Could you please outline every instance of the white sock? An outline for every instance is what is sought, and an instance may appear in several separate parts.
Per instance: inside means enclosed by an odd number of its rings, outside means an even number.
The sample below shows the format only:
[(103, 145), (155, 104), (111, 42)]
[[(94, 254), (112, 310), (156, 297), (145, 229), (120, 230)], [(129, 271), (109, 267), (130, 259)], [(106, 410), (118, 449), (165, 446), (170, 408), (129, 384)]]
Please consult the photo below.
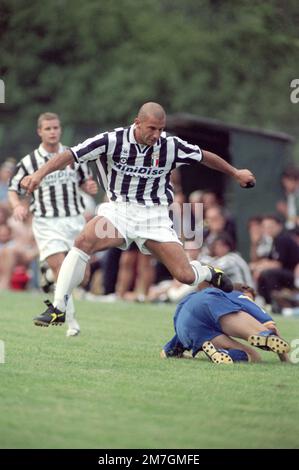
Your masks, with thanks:
[(82, 281), (84, 277), (86, 266), (90, 257), (86, 253), (79, 249), (75, 247), (73, 247), (68, 254), (62, 263), (57, 281), (53, 305), (62, 311), (66, 311), (66, 308), (68, 301), (73, 289), (79, 285)]
[(74, 304), (73, 297), (74, 296), (70, 295), (66, 308), (66, 322), (67, 322), (69, 327), (72, 328), (76, 329), (80, 329), (80, 327), (75, 317), (75, 309)]
[(201, 265), (200, 261), (195, 260), (190, 262), (190, 263), (195, 274), (195, 279), (192, 284), (189, 285), (194, 286), (195, 286), (199, 284), (205, 280), (208, 281), (212, 280), (211, 279), (211, 273), (210, 269), (206, 266)]

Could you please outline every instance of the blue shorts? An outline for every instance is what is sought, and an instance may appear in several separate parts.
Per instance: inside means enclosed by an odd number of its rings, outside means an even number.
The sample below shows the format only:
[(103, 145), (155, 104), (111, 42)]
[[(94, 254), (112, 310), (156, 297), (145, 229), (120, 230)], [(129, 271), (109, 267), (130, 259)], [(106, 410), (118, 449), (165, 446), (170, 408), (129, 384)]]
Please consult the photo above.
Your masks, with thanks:
[(178, 305), (175, 313), (174, 322), (175, 331), (180, 341), (186, 349), (192, 349), (194, 356), (202, 346), (205, 341), (211, 340), (215, 337), (223, 334), (219, 320), (223, 315), (245, 311), (262, 323), (273, 320), (272, 318), (253, 302), (250, 298), (245, 296), (242, 292), (234, 291), (230, 293), (226, 293), (216, 288), (207, 288), (202, 291), (189, 294)]

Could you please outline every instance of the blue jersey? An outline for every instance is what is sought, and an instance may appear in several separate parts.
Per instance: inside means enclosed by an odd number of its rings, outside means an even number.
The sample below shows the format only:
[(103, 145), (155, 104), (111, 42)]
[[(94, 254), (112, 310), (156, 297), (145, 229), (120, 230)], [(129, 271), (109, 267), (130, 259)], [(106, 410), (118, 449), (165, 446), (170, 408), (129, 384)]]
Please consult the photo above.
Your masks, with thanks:
[(224, 315), (241, 311), (245, 311), (262, 323), (273, 320), (273, 319), (241, 291), (234, 291), (227, 293), (215, 288), (208, 288), (201, 291), (192, 293), (187, 296), (178, 304), (174, 319), (174, 324), (177, 336), (185, 348), (192, 349), (194, 354), (199, 350), (204, 342), (210, 340), (219, 335), (223, 334), (219, 320)]

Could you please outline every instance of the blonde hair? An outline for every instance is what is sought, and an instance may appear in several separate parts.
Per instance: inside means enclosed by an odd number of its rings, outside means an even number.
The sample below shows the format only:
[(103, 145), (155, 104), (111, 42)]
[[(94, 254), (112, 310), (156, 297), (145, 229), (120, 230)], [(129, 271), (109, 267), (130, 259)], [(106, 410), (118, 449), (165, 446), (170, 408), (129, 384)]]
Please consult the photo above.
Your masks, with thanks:
[(42, 113), (38, 118), (37, 123), (37, 127), (41, 129), (42, 123), (45, 120), (53, 120), (55, 119), (59, 121), (60, 123), (60, 119), (58, 115), (58, 114), (50, 112), (44, 112), (46, 113)]

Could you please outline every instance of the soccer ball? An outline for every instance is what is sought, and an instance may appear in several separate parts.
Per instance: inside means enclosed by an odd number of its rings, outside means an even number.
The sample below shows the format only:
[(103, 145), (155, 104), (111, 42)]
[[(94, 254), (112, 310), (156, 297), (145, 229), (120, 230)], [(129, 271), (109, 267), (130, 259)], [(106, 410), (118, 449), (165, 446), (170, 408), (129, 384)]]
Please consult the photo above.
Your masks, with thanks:
[(40, 286), (42, 290), (46, 293), (53, 292), (54, 290), (55, 279), (54, 278), (53, 272), (49, 266), (47, 262), (42, 262), (40, 265)]

